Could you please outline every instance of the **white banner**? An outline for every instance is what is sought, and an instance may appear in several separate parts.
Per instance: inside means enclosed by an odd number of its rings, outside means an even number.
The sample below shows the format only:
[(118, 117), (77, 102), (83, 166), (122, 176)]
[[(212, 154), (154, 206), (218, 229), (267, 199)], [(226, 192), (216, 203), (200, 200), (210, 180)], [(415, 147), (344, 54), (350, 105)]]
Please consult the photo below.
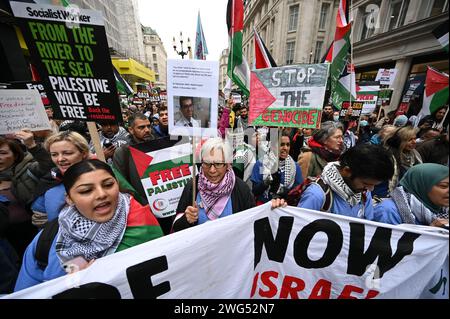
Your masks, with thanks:
[(379, 69), (376, 77), (375, 80), (380, 82), (380, 85), (387, 85), (391, 86), (393, 83), (397, 74), (397, 69)]
[(59, 294), (72, 297), (75, 292), (79, 296), (96, 296), (102, 292), (102, 296), (129, 298), (196, 298), (205, 299), (228, 298), (323, 298), (419, 298), (427, 288), (434, 298), (441, 297), (443, 291), (448, 291), (448, 281), (435, 282), (448, 255), (448, 233), (434, 233), (432, 227), (412, 228), (384, 224), (293, 207), (271, 210), (269, 203), (246, 211), (190, 228), (97, 260), (89, 268), (4, 297), (7, 298), (51, 298)]
[(357, 101), (362, 102), (363, 102), (362, 114), (365, 115), (369, 115), (375, 110), (378, 98), (379, 91), (380, 89), (379, 85), (373, 85), (371, 86), (359, 86), (359, 90), (357, 92)]
[(7, 134), (16, 132), (24, 129), (28, 129), (32, 131), (45, 130), (50, 130), (51, 128), (40, 94), (37, 90), (0, 90), (0, 134)]

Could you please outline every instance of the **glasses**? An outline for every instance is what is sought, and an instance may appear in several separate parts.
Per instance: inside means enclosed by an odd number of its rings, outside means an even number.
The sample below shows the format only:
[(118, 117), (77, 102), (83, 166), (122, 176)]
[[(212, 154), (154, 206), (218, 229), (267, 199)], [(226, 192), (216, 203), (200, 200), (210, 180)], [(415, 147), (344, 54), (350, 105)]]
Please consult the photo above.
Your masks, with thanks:
[(220, 169), (225, 167), (226, 163), (210, 163), (202, 162), (202, 166), (205, 168), (210, 169), (213, 165), (216, 169)]

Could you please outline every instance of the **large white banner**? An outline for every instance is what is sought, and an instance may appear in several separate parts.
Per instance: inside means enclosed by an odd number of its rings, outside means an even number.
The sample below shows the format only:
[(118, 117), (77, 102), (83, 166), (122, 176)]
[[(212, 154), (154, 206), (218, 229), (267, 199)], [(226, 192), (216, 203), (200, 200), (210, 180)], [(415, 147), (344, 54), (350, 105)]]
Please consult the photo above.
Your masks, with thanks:
[(439, 279), (439, 274), (448, 275), (448, 232), (440, 233), (432, 232), (433, 227), (411, 228), (384, 224), (292, 207), (273, 210), (267, 204), (228, 217), (197, 226), (97, 260), (87, 269), (7, 296), (4, 298), (44, 298), (78, 296), (108, 296), (112, 298), (190, 298), (210, 299), (223, 298), (325, 298), (418, 298), (422, 296), (438, 298), (448, 297), (448, 280)]

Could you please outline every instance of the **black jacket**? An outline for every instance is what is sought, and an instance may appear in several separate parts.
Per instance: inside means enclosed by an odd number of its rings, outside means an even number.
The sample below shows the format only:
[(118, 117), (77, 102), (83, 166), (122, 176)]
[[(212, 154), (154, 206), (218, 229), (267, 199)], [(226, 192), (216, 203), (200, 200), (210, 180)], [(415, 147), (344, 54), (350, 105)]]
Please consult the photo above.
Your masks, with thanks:
[[(236, 177), (235, 185), (232, 191), (231, 197), (232, 203), (232, 210), (233, 214), (255, 207), (256, 205), (254, 197), (249, 187), (240, 178)], [(185, 211), (188, 206), (192, 206), (192, 183), (188, 183), (185, 187), (181, 196), (179, 203), (177, 207), (177, 213), (181, 213)], [(174, 232), (178, 231), (197, 225), (197, 223), (189, 224), (185, 215), (176, 220), (172, 227)], [(198, 187), (195, 189), (198, 190)], [(197, 183), (198, 185), (198, 178)]]

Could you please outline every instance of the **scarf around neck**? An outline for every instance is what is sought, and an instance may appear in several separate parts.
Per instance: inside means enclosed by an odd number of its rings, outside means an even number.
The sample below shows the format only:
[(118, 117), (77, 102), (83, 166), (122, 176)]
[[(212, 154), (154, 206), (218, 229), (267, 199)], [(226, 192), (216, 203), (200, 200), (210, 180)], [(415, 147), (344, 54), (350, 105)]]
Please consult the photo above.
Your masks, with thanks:
[(99, 223), (91, 220), (85, 217), (77, 210), (76, 206), (66, 206), (61, 212), (59, 216), (59, 231), (57, 236), (56, 249), (57, 256), (62, 264), (76, 257), (80, 256), (89, 261), (95, 258), (99, 258), (111, 254), (115, 252), (121, 241), (126, 228), (127, 220), (130, 204), (130, 194), (119, 193), (118, 205), (115, 213), (111, 220), (104, 223)]
[(329, 162), (333, 162), (338, 160), (340, 156), (340, 152), (339, 154), (337, 154), (329, 150), (323, 145), (319, 143), (312, 137), (308, 140), (308, 145), (311, 149), (313, 153), (315, 153), (320, 157), (326, 161)]
[(331, 162), (326, 165), (323, 170), (321, 177), (327, 185), (329, 185), (331, 189), (352, 206), (354, 206), (361, 202), (362, 198), (362, 193), (354, 193), (351, 189), (346, 183), (338, 170), (339, 162)]
[(444, 179), (449, 176), (449, 167), (440, 164), (430, 163), (425, 163), (423, 164), (419, 164), (412, 167), (405, 173), (399, 183), (405, 190), (407, 192), (414, 195), (418, 199), (430, 210), (436, 215), (442, 208), (429, 200), (428, 194), (434, 186)]
[(231, 167), (229, 167), (220, 183), (216, 184), (212, 183), (208, 180), (204, 174), (202, 168), (199, 176), (198, 187), (201, 201), (204, 207), (207, 216), (210, 220), (214, 220), (220, 217), (230, 197), (235, 184), (235, 176), (234, 172)]
[(290, 155), (284, 160), (279, 159), (279, 169), (282, 176), (284, 176), (284, 183), (285, 184), (281, 185), (283, 188), (283, 190), (287, 190), (291, 189), (295, 181), (296, 173), (296, 166), (294, 161)]
[(404, 224), (414, 224), (417, 219), (421, 225), (429, 225), (438, 217), (423, 204), (417, 197), (412, 194), (408, 193), (403, 186), (399, 186), (393, 190), (390, 194), (391, 198), (394, 202), (397, 208)]

